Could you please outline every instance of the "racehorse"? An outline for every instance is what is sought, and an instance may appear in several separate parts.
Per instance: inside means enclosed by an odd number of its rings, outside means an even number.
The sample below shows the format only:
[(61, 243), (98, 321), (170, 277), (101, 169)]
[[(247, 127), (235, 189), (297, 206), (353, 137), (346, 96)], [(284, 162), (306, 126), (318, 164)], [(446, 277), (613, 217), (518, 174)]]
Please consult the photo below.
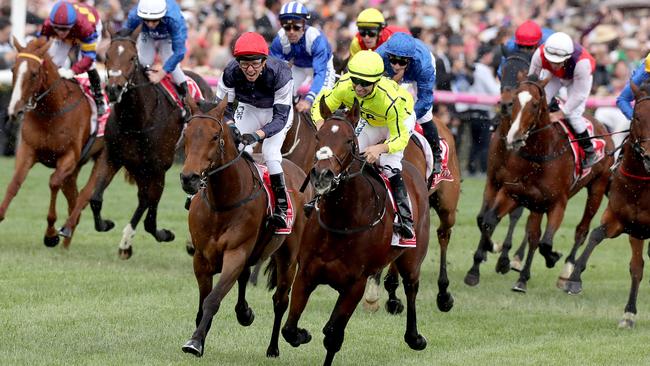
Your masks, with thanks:
[[(105, 133), (106, 149), (99, 158), (97, 171), (91, 177), (87, 186), (88, 191), (81, 194), (73, 212), (60, 232), (64, 236), (69, 237), (78, 223), (81, 212), (90, 200), (96, 231), (108, 231), (114, 227), (114, 222), (101, 218), (101, 210), (104, 191), (120, 168), (124, 167), (130, 180), (136, 182), (138, 189), (138, 205), (129, 223), (124, 229), (118, 253), (121, 258), (128, 259), (132, 254), (132, 245), (135, 229), (146, 210), (147, 214), (144, 222), (145, 230), (161, 243), (174, 240), (174, 234), (169, 230), (157, 228), (157, 208), (164, 188), (165, 173), (172, 165), (176, 146), (183, 128), (183, 119), (181, 110), (162, 88), (149, 82), (145, 69), (138, 61), (136, 42), (140, 29), (138, 28), (132, 33), (125, 29), (111, 35), (111, 42), (106, 54), (106, 66), (108, 73), (107, 90), (110, 102), (114, 104), (113, 111), (107, 124)], [(213, 98), (209, 86), (198, 75), (187, 72), (197, 82), (205, 98)]]
[[(250, 273), (248, 267), (271, 256), (272, 273), (270, 283), (277, 286), (273, 299), (275, 317), (271, 341), (267, 351), (268, 358), (279, 356), (278, 342), (281, 320), (288, 306), (290, 288), (295, 272), (299, 246), (304, 226), (303, 204), (309, 191), (302, 195), (298, 189), (305, 179), (305, 174), (296, 165), (285, 159), (283, 165), (288, 191), (290, 195), (295, 219), (292, 231), (289, 235), (274, 235), (275, 227), (268, 225), (269, 203), (262, 180), (259, 176), (253, 163), (243, 151), (239, 151), (229, 128), (222, 121), (228, 98), (224, 98), (219, 105), (205, 114), (200, 114), (195, 104), (190, 102), (193, 114), (184, 134), (186, 159), (181, 175), (181, 181), (184, 191), (194, 195), (189, 210), (189, 229), (194, 246), (193, 265), (200, 292), (195, 331), (191, 338), (182, 348), (184, 352), (202, 356), (205, 348), (205, 339), (222, 300), (237, 280), (239, 285), (238, 300), (235, 310), (240, 324), (248, 327), (255, 316), (245, 300), (245, 291)], [(216, 286), (212, 289), (213, 275), (221, 273)], [(204, 183), (205, 189), (198, 190)]]
[[(14, 38), (13, 43), (18, 52), (13, 72), (12, 94), (8, 112), (12, 118), (24, 116), (21, 129), (22, 140), (17, 149), (15, 171), (0, 207), (0, 222), (4, 219), (9, 205), (17, 193), (32, 166), (37, 162), (54, 169), (49, 181), (51, 197), (47, 220), (47, 227), (44, 238), (44, 244), (49, 247), (56, 246), (60, 240), (54, 225), (57, 218), (56, 201), (58, 191), (62, 190), (66, 198), (69, 211), (74, 207), (78, 194), (76, 181), (79, 170), (88, 156), (96, 157), (103, 148), (103, 138), (95, 138), (91, 133), (91, 105), (78, 83), (74, 80), (63, 79), (59, 76), (57, 67), (47, 53), (51, 43), (44, 38), (33, 40), (23, 48)], [(66, 238), (63, 243), (66, 248), (70, 245), (70, 239)]]
[[(585, 186), (588, 190), (588, 197), (582, 218), (575, 231), (574, 244), (566, 264), (567, 268), (574, 263), (576, 251), (586, 238), (590, 222), (597, 211), (607, 187), (610, 174), (609, 168), (612, 158), (608, 155), (591, 168), (588, 174), (579, 179), (574, 179), (574, 157), (569, 145), (567, 134), (557, 122), (552, 122), (548, 113), (544, 88), (550, 78), (540, 81), (533, 75), (527, 80), (521, 80), (515, 94), (513, 109), (513, 122), (506, 136), (507, 147), (515, 151), (505, 163), (508, 168), (503, 177), (503, 184), (496, 194), (496, 198), (492, 204), (485, 212), (481, 230), (482, 238), (474, 255), (474, 262), (466, 277), (466, 281), (478, 281), (478, 269), (496, 225), (503, 216), (522, 204), (531, 211), (526, 228), (529, 244), (529, 249), (524, 267), (520, 273), (519, 279), (512, 290), (525, 293), (535, 250), (539, 248), (548, 268), (552, 268), (562, 255), (552, 250), (553, 237), (562, 220), (568, 199)], [(541, 221), (544, 214), (548, 217), (545, 233), (540, 242), (541, 228)], [(593, 121), (596, 134), (603, 135), (606, 131), (600, 123)], [(606, 145), (610, 150), (612, 145), (611, 139), (606, 135)]]
[(359, 106), (356, 102), (345, 116), (332, 115), (324, 103), (320, 103), (321, 113), (325, 121), (317, 133), (318, 147), (315, 164), (310, 174), (310, 183), (320, 197), (306, 223), (310, 229), (304, 231), (299, 256), (299, 269), (293, 286), (289, 316), (282, 330), (284, 339), (295, 347), (310, 342), (311, 336), (307, 330), (298, 328), (298, 321), (313, 290), (320, 284), (330, 285), (338, 292), (339, 296), (330, 318), (322, 331), (325, 335), (324, 343), (327, 353), (324, 365), (330, 365), (343, 343), (345, 327), (363, 295), (366, 279), (393, 261), (403, 279), (407, 300), (407, 325), (404, 339), (412, 349), (421, 350), (426, 347), (426, 339), (417, 331), (416, 314), (416, 297), (418, 292), (420, 268), (427, 250), (429, 229), (429, 218), (425, 178), (409, 163), (405, 161), (402, 173), (411, 199), (417, 239), (417, 247), (408, 249), (392, 246), (394, 210), (382, 180), (359, 154), (353, 123), (359, 120)]
[(637, 311), (636, 306), (639, 285), (642, 279), (644, 266), (643, 253), (644, 240), (650, 238), (650, 152), (650, 98), (650, 84), (646, 82), (639, 87), (631, 82), (630, 85), (635, 97), (634, 115), (630, 127), (630, 134), (623, 146), (622, 154), (624, 158), (614, 173), (610, 188), (608, 205), (601, 219), (601, 225), (592, 231), (585, 250), (576, 262), (575, 267), (566, 284), (566, 292), (576, 294), (582, 291), (581, 273), (586, 269), (586, 263), (594, 248), (606, 238), (614, 238), (623, 233), (628, 234), (632, 253), (629, 270), (631, 279), (630, 291), (623, 318), (619, 323), (619, 327), (630, 328), (634, 326)]
[(299, 112), (294, 109), (294, 116), (292, 125), (286, 136), (281, 150), (283, 156), (297, 165), (308, 175), (314, 161), (313, 159), (316, 149), (317, 142), (315, 138), (316, 134), (316, 128), (309, 113), (303, 113)]

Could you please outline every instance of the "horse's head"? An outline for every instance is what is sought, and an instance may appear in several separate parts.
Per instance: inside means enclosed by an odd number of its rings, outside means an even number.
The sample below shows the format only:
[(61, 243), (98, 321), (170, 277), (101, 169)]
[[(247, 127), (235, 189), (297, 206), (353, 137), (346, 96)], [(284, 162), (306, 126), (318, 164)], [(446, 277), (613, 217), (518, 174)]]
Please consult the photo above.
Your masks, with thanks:
[(110, 103), (120, 102), (123, 95), (128, 89), (139, 67), (139, 63), (136, 45), (137, 38), (140, 32), (140, 26), (135, 31), (131, 32), (126, 28), (115, 33), (111, 33), (111, 42), (106, 52), (105, 63), (108, 77), (106, 85), (106, 89)]
[(48, 75), (57, 73), (57, 69), (53, 65), (47, 53), (51, 43), (43, 37), (31, 41), (26, 47), (22, 47), (17, 40), (13, 37), (13, 43), (18, 52), (15, 63), (13, 67), (12, 94), (8, 109), (8, 113), (11, 118), (19, 117), (26, 110), (35, 108), (40, 93), (48, 78), (58, 77), (58, 75)]
[(512, 122), (506, 137), (506, 146), (510, 149), (518, 149), (524, 146), (530, 133), (544, 121), (548, 121), (546, 98), (544, 88), (550, 80), (550, 77), (540, 82), (536, 76), (531, 76), (526, 80), (520, 80), (519, 85), (515, 92), (513, 97)]
[(222, 166), (233, 160), (238, 152), (231, 130), (223, 121), (223, 117), (227, 104), (227, 96), (218, 105), (206, 113), (202, 113), (192, 98), (188, 98), (188, 102), (193, 115), (184, 131), (185, 147), (185, 160), (180, 177), (183, 190), (189, 194), (195, 194), (200, 188), (202, 180), (219, 171)]
[(357, 139), (354, 131), (354, 127), (359, 119), (360, 111), (358, 103), (355, 101), (351, 109), (344, 115), (333, 114), (329, 109), (323, 99), (321, 99), (320, 106), (320, 112), (325, 121), (319, 130), (316, 135), (317, 144), (315, 158), (315, 162), (310, 173), (310, 180), (314, 187), (317, 194), (322, 195), (327, 193), (335, 189), (342, 176), (354, 159), (358, 157), (359, 152)]
[(530, 64), (529, 59), (530, 56), (524, 53), (517, 53), (507, 55), (507, 57), (501, 69), (501, 94), (499, 115), (502, 120), (510, 121), (511, 119), (513, 107), (513, 99), (520, 80), (525, 79)]
[(635, 103), (633, 117), (630, 127), (630, 141), (633, 147), (633, 151), (642, 159), (646, 172), (650, 173), (650, 86), (650, 82), (646, 81), (639, 86), (630, 81), (630, 86), (635, 97)]

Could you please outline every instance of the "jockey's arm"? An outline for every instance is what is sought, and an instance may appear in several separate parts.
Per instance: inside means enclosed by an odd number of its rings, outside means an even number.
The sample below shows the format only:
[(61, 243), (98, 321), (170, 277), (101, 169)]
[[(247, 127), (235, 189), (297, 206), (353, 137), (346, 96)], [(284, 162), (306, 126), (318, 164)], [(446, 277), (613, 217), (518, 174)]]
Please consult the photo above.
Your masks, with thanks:
[(170, 18), (172, 21), (172, 31), (171, 33), (173, 54), (165, 62), (163, 69), (167, 74), (171, 73), (184, 58), (186, 51), (185, 45), (187, 38), (187, 27), (184, 20), (181, 15), (181, 19), (175, 18)]
[(288, 122), (288, 120), (292, 106), (293, 100), (293, 81), (290, 77), (283, 86), (275, 91), (273, 109), (273, 116), (271, 121), (261, 128), (261, 130), (265, 135), (260, 138), (270, 137), (278, 133), (285, 127)]
[(275, 58), (279, 60), (286, 60), (284, 55), (280, 37), (279, 35), (276, 35), (273, 40), (269, 48), (269, 56)]
[(136, 5), (129, 11), (126, 23), (125, 23), (124, 27), (129, 29), (132, 31), (136, 29), (139, 25), (143, 23), (142, 19), (137, 15), (137, 5)]
[[(628, 120), (631, 120), (633, 116), (633, 108), (632, 103), (635, 98), (630, 86), (630, 81), (628, 82), (617, 98), (616, 103), (618, 107)], [(645, 71), (645, 64), (642, 63), (634, 72), (631, 78), (631, 82), (638, 86), (650, 77), (649, 73)]]
[(534, 53), (531, 59), (528, 75), (534, 75), (539, 76), (542, 70), (542, 63), (540, 49), (538, 48)]
[(414, 107), (417, 119), (421, 118), (432, 108), (434, 99), (433, 93), (436, 85), (436, 78), (435, 67), (432, 65), (433, 59), (424, 59), (421, 66), (422, 68), (418, 74), (417, 81), (417, 100)]
[(332, 54), (326, 38), (321, 34), (315, 41), (312, 46), (312, 56), (313, 80), (309, 91), (305, 97), (311, 104), (324, 85), (328, 69), (328, 64)]
[(312, 118), (318, 130), (324, 121), (324, 120), (320, 112), (320, 103), (324, 100), (329, 110), (333, 112), (337, 110), (344, 100), (343, 95), (345, 86), (340, 85), (344, 81), (348, 81), (350, 77), (344, 77), (337, 82), (332, 90), (323, 90), (316, 97), (311, 109)]
[(226, 110), (224, 114), (224, 121), (228, 123), (234, 122), (234, 107), (235, 91), (234, 86), (227, 85), (227, 82), (224, 81), (224, 75), (222, 74), (218, 83), (216, 93), (216, 101), (217, 103), (227, 97), (228, 98), (228, 102)]
[(593, 81), (593, 77), (589, 60), (585, 59), (578, 62), (575, 67), (571, 91), (568, 95), (562, 109), (564, 113), (570, 120), (580, 118), (582, 117), (582, 113), (577, 114), (575, 111), (584, 110), (584, 106), (590, 94)]
[(409, 138), (409, 132), (405, 124), (405, 121), (409, 116), (405, 110), (400, 111), (401, 105), (393, 104), (386, 113), (386, 126), (389, 131), (389, 139), (384, 142), (387, 144), (389, 154), (404, 150), (408, 144)]
[(80, 49), (82, 58), (70, 68), (76, 74), (84, 73), (89, 70), (93, 63), (96, 59), (96, 51), (98, 35), (96, 31), (89, 36), (81, 40), (80, 41)]

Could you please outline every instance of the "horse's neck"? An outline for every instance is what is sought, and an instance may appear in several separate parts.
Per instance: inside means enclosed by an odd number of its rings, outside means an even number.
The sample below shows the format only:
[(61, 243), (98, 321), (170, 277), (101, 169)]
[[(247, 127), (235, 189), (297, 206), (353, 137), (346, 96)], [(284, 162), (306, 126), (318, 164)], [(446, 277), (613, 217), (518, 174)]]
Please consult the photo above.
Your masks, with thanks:
[(135, 128), (141, 128), (151, 119), (159, 107), (159, 90), (154, 84), (147, 84), (149, 81), (143, 69), (139, 66), (135, 72), (136, 74), (133, 81), (135, 87), (127, 91), (120, 102), (115, 105), (115, 109), (118, 116), (127, 118), (118, 118), (119, 121), (122, 121), (129, 126)]
[(642, 158), (634, 151), (632, 143), (634, 139), (631, 134), (628, 138), (628, 141), (624, 144), (622, 152), (623, 156), (621, 164), (627, 172), (637, 175), (642, 176), (646, 176), (647, 174), (643, 162)]
[[(381, 209), (376, 207), (377, 203), (383, 204), (385, 202), (378, 199), (386, 196), (382, 194), (382, 187), (374, 177), (370, 177), (368, 173), (360, 174), (356, 174), (362, 166), (359, 164), (354, 164), (350, 170), (355, 176), (351, 178), (342, 180), (337, 188), (325, 197), (322, 203), (322, 207), (326, 212), (330, 211), (336, 213), (332, 215), (339, 222), (345, 222), (349, 223), (358, 218), (353, 207), (363, 207), (364, 211), (368, 212)], [(369, 219), (364, 217), (362, 221)]]
[[(240, 157), (239, 160), (226, 168), (212, 175), (208, 179), (207, 192), (208, 198), (215, 207), (222, 207), (234, 204), (236, 202), (243, 199), (252, 194), (256, 187), (256, 183), (253, 174), (253, 167), (248, 166), (250, 163), (246, 161), (244, 157)], [(237, 154), (228, 154), (231, 156), (225, 156), (222, 165), (228, 164), (236, 158)], [(231, 145), (228, 142), (226, 146)]]
[[(36, 109), (43, 112), (51, 113), (59, 110), (65, 108), (67, 102), (75, 100), (78, 96), (81, 90), (78, 88), (70, 88), (69, 81), (59, 78), (57, 69), (52, 66), (46, 66), (45, 79), (38, 93), (47, 93), (43, 97), (37, 104)], [(53, 65), (50, 61), (49, 64)]]
[(551, 123), (547, 109), (541, 111), (540, 115), (542, 116), (536, 127), (531, 132), (524, 147), (528, 152), (538, 154), (551, 154), (558, 151), (567, 143), (567, 136), (554, 126), (553, 127), (554, 122)]

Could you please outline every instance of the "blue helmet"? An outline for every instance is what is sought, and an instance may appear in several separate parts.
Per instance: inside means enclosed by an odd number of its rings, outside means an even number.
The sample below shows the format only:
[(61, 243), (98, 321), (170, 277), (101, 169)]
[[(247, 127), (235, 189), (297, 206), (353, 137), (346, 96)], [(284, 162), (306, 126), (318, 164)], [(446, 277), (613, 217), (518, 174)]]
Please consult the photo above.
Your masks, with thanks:
[(297, 20), (306, 20), (310, 18), (310, 15), (308, 10), (304, 5), (297, 1), (292, 1), (283, 5), (280, 11), (279, 16), (280, 21)]
[(400, 32), (392, 35), (385, 44), (386, 50), (387, 53), (395, 56), (402, 57), (412, 58), (414, 57), (417, 44), (415, 40), (412, 36), (405, 33)]

